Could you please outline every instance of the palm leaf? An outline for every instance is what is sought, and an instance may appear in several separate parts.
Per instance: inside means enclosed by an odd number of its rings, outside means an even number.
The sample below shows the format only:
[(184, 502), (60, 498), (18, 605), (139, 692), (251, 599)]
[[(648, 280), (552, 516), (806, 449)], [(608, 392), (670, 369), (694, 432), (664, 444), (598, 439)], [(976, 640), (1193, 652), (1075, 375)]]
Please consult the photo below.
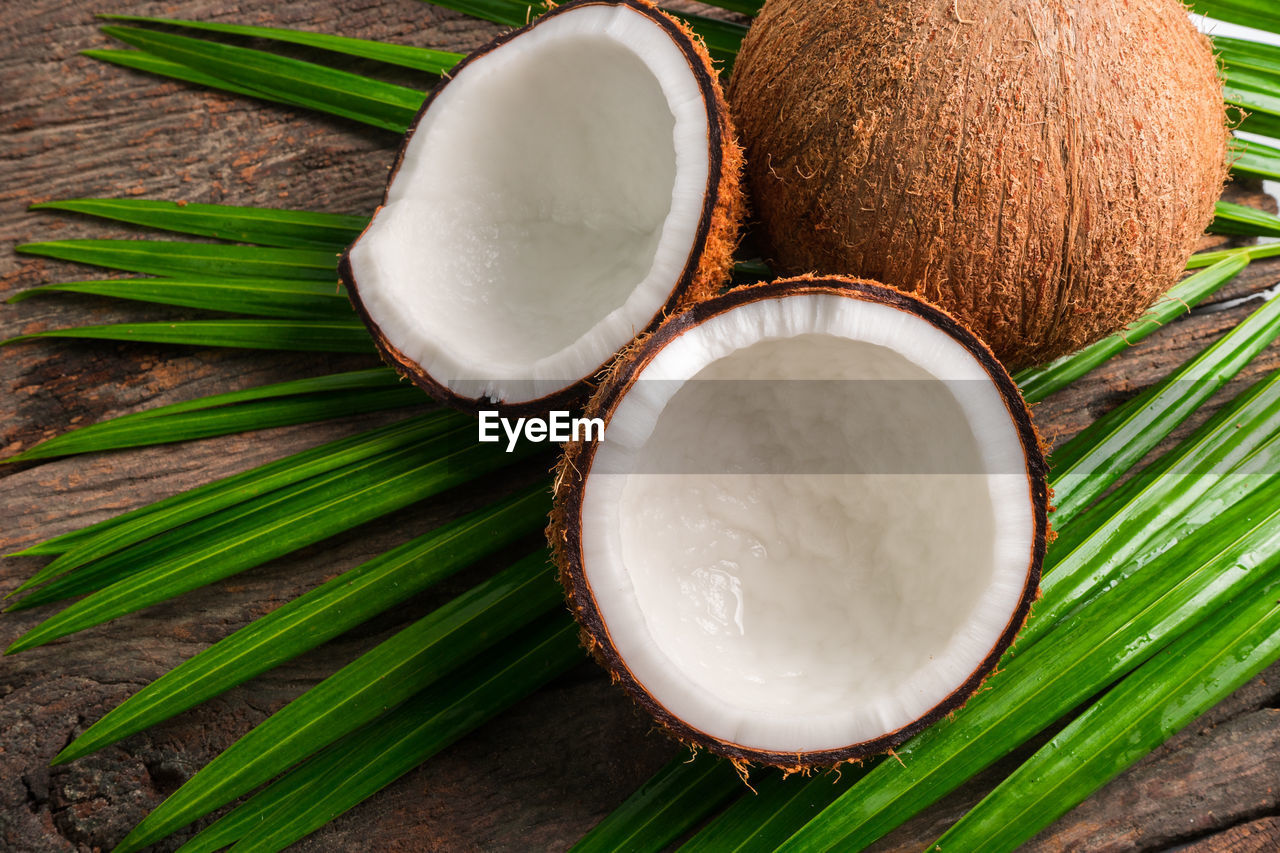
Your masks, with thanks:
[(424, 100), (424, 95), (419, 91), (321, 65), (257, 50), (174, 34), (129, 27), (105, 26), (101, 30), (106, 34), (158, 57), (183, 64), (216, 78), (261, 92), (292, 105), (330, 113), (400, 133), (405, 130)]
[(375, 457), (308, 480), (280, 494), (273, 492), (183, 526), (168, 538), (157, 537), (78, 568), (29, 597), (48, 598), (56, 585), (58, 596), (96, 590), (21, 636), (8, 651), (23, 650), (107, 621), (227, 577), (336, 534), (507, 465), (518, 455), (475, 444), (471, 430), (461, 430), (417, 446)]
[(33, 204), (30, 210), (50, 210), (76, 213), (158, 229), (272, 247), (316, 249), (338, 252), (355, 240), (368, 222), (367, 217), (296, 210), (202, 204), (144, 199), (104, 199), (59, 200)]
[(20, 335), (0, 342), (0, 346), (21, 342), (52, 338), (106, 340), (198, 346), (321, 352), (375, 353), (375, 349), (364, 325), (357, 320), (234, 320), (131, 323), (63, 328)]
[(688, 828), (704, 819), (729, 799), (741, 793), (744, 784), (732, 764), (704, 752), (696, 756), (679, 756), (655, 775), (576, 844), (571, 853), (612, 853), (619, 850), (662, 849), (675, 840)]
[[(526, 630), (474, 662), (465, 673), (419, 695), (309, 760), (196, 836), (183, 851), (214, 850), (240, 839), (237, 850), (275, 851), (308, 834), (382, 788), (583, 659), (575, 625), (566, 615), (556, 615)], [(137, 848), (132, 834), (115, 850), (126, 853)]]
[(737, 13), (745, 16), (752, 17), (758, 14), (763, 5), (762, 0), (713, 0), (706, 5)]
[(1280, 580), (1275, 580), (1228, 604), (1127, 677), (1032, 756), (937, 841), (937, 848), (946, 850), (1011, 851), (1092, 794), (1110, 780), (1280, 658)]
[(1232, 143), (1232, 172), (1265, 179), (1280, 180), (1280, 149), (1252, 140), (1235, 139)]
[(1201, 252), (1192, 255), (1187, 264), (1187, 270), (1203, 269), (1232, 258), (1245, 258), (1249, 260), (1256, 260), (1273, 257), (1280, 255), (1280, 242), (1273, 242), (1219, 250)]
[(1271, 75), (1266, 81), (1262, 91), (1274, 91), (1276, 87), (1276, 80), (1280, 78), (1280, 47), (1247, 40), (1218, 36), (1212, 38), (1214, 46), (1223, 62), (1231, 69), (1246, 69)]
[[(191, 658), (141, 690), (95, 723), (53, 760), (55, 764), (71, 761), (176, 715), (313, 648), (401, 602), (484, 557), (538, 532), (549, 508), (545, 490), (538, 488), (466, 515), (348, 571), (253, 622)], [(529, 574), (542, 570), (544, 555), (516, 564)], [(494, 578), (479, 585), (476, 590), (502, 589), (506, 581)]]
[(1232, 203), (1219, 201), (1216, 206), (1215, 219), (1210, 229), (1213, 233), (1248, 236), (1266, 236), (1273, 237), (1280, 236), (1280, 217), (1254, 208)]
[(1211, 519), (1202, 508), (1230, 505), (1267, 482), (1280, 461), (1280, 372), (1255, 386), (1227, 416), (1216, 418), (1171, 454), (1172, 462), (1143, 488), (1114, 510), (1110, 518), (1092, 530), (1088, 538), (1069, 549), (1057, 548), (1041, 586), (1043, 599), (1036, 609), (1037, 618), (1030, 622), (1017, 643), (1020, 649), (1033, 644), (1068, 613), (1123, 578), (1141, 569), (1172, 543), (1193, 534)]
[[(522, 27), (551, 7), (546, 3), (523, 0), (427, 0), (432, 4), (460, 12), (473, 17), (513, 27)], [(731, 62), (736, 55), (747, 28), (742, 25), (691, 13), (666, 10), (671, 15), (686, 22), (704, 41), (708, 51), (713, 59)]]
[(861, 765), (843, 768), (838, 772), (811, 779), (788, 779), (777, 773), (771, 774), (758, 782), (754, 780), (755, 793), (739, 797), (735, 803), (715, 818), (678, 849), (683, 853), (770, 853), (866, 774), (881, 759), (871, 759)]
[(1190, 5), (1194, 11), (1220, 20), (1269, 31), (1280, 32), (1280, 16), (1271, 0), (1191, 0)]
[(133, 278), (65, 282), (39, 286), (20, 292), (7, 300), (11, 305), (36, 295), (55, 293), (76, 293), (214, 311), (288, 319), (331, 319), (352, 317), (352, 310), (343, 288), (327, 282), (297, 280)]
[(227, 35), (267, 39), (306, 46), (440, 75), (448, 71), (463, 58), (462, 54), (379, 41), (316, 33), (286, 28), (238, 25), (216, 22), (170, 19), (129, 15), (106, 14), (97, 16), (106, 20), (161, 25), (206, 31)]
[(427, 400), (418, 389), (406, 386), (379, 390), (332, 391), (293, 396), (280, 400), (265, 400), (155, 418), (146, 413), (120, 418), (72, 431), (44, 442), (5, 461), (13, 462), (178, 442), (324, 420), (423, 404)]
[(472, 589), (391, 637), (303, 694), (227, 748), (143, 820), (121, 846), (125, 849), (145, 846), (255, 788), (343, 736), (374, 720), (386, 709), (400, 704), (483, 650), (556, 607), (563, 599), (544, 552), (502, 571), (492, 583)]
[(1240, 125), (1240, 130), (1272, 136), (1280, 134), (1280, 97), (1272, 94), (1274, 83), (1268, 75), (1244, 69), (1231, 69), (1223, 86), (1223, 98), (1227, 104), (1237, 107), (1246, 114), (1244, 120)]
[(237, 85), (197, 70), (181, 63), (171, 61), (141, 50), (97, 49), (81, 50), (81, 55), (121, 67), (169, 78), (239, 95), (293, 107), (301, 106), (289, 98), (257, 90), (250, 87)]
[(1280, 336), (1280, 298), (1273, 298), (1219, 341), (1154, 387), (1100, 419), (1053, 453), (1051, 463), (1055, 472), (1055, 523), (1059, 524), (1087, 506), (1214, 393), (1234, 377), (1254, 356)]
[(14, 248), (18, 252), (133, 272), (162, 276), (224, 276), (259, 279), (310, 279), (336, 283), (337, 251), (162, 241), (84, 239), (23, 244)]
[(446, 434), (468, 423), (464, 415), (447, 409), (381, 427), (319, 446), (232, 476), (226, 477), (83, 528), (53, 538), (17, 553), (21, 555), (62, 555), (18, 589), (24, 589), (70, 569), (224, 509), (354, 463)]

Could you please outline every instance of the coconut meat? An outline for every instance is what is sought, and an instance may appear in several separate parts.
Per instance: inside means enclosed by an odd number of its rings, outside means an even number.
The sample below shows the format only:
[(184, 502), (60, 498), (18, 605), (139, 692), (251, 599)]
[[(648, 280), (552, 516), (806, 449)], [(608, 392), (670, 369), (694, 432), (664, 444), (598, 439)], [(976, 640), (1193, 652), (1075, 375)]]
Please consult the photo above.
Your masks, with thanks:
[(1012, 620), (1027, 582), (1035, 529), (1029, 474), (1018, 431), (997, 388), (979, 362), (957, 341), (920, 317), (897, 308), (829, 294), (802, 294), (747, 303), (684, 332), (652, 358), (615, 409), (592, 462), (581, 507), (584, 573), (614, 647), (637, 682), (667, 711), (708, 736), (749, 749), (793, 754), (840, 749), (887, 735), (923, 717), (979, 670)]
[(658, 23), (628, 6), (585, 6), (548, 19), (467, 64), (435, 97), (410, 139), (384, 205), (349, 255), (362, 303), (388, 343), (438, 381), (464, 396), (519, 402), (544, 396), (591, 375), (660, 311), (683, 272), (696, 238), (708, 183), (708, 117), (704, 95), (681, 49)]

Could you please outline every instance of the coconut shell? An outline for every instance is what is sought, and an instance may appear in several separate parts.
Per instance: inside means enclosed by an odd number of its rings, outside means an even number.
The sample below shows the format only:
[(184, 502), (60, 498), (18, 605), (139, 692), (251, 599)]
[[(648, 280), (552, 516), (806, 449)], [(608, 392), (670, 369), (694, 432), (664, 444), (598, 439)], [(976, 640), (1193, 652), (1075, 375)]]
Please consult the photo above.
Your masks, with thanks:
[(746, 37), (730, 83), (730, 103), (746, 150), (753, 205), (777, 269), (789, 273), (815, 271), (865, 276), (925, 297), (952, 312), (983, 338), (1010, 369), (1040, 363), (1073, 351), (1133, 321), (1175, 282), (1208, 223), (1228, 170), (1228, 138), (1220, 78), (1209, 40), (1195, 30), (1180, 0), (829, 0), (768, 0)]
[[(729, 281), (746, 206), (742, 184), (743, 156), (717, 72), (701, 38), (686, 25), (647, 0), (582, 0), (553, 8), (524, 27), (500, 35), (464, 58), (432, 91), (410, 125), (390, 172), (383, 205), (398, 172), (415, 131), (441, 91), (476, 59), (498, 49), (548, 20), (591, 5), (626, 6), (649, 18), (666, 30), (684, 55), (704, 97), (707, 111), (709, 171), (701, 218), (686, 263), (665, 304), (654, 314), (644, 332), (655, 328), (665, 316), (712, 296)], [(455, 408), (471, 412), (497, 408), (511, 416), (536, 415), (582, 402), (590, 394), (594, 376), (605, 369), (612, 358), (575, 384), (540, 399), (514, 404), (464, 397), (445, 386), (389, 342), (365, 308), (360, 296), (360, 283), (352, 270), (349, 247), (340, 257), (338, 271), (357, 314), (367, 326), (384, 361), (436, 399)]]
[(836, 276), (807, 275), (761, 284), (741, 286), (672, 317), (620, 353), (587, 405), (586, 417), (602, 418), (607, 426), (618, 405), (652, 359), (674, 339), (718, 315), (751, 302), (804, 293), (826, 293), (850, 296), (915, 314), (953, 337), (968, 350), (986, 371), (1005, 402), (1018, 433), (1027, 464), (1029, 495), (1033, 509), (1034, 534), (1025, 583), (1017, 606), (995, 646), (965, 682), (925, 714), (908, 725), (875, 739), (834, 750), (803, 753), (780, 753), (757, 750), (710, 736), (684, 722), (660, 703), (638, 681), (613, 642), (587, 578), (583, 559), (581, 514), (586, 486), (598, 444), (587, 441), (568, 442), (555, 471), (553, 508), (547, 530), (549, 548), (569, 605), (580, 626), (581, 643), (631, 698), (677, 740), (695, 748), (703, 748), (730, 759), (743, 771), (751, 764), (775, 766), (790, 772), (806, 772), (883, 754), (959, 708), (977, 691), (1022, 629), (1039, 592), (1042, 562), (1052, 534), (1048, 518), (1050, 494), (1045, 449), (1016, 383), (986, 345), (950, 313), (923, 300), (872, 281)]

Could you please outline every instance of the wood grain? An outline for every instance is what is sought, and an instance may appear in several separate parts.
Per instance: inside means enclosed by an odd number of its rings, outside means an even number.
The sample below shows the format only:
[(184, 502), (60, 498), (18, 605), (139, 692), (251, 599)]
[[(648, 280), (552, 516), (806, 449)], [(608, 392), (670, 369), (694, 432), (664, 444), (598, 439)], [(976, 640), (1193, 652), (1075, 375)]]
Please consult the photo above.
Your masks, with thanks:
[[(411, 0), (262, 0), (166, 2), (25, 0), (0, 16), (0, 127), (0, 298), (41, 282), (101, 275), (66, 263), (16, 257), (11, 247), (28, 240), (144, 233), (79, 217), (27, 213), (29, 202), (79, 196), (131, 196), (367, 213), (378, 200), (397, 139), (357, 124), (214, 93), (107, 66), (76, 55), (82, 49), (111, 46), (95, 27), (94, 12), (162, 15), (297, 27), (462, 51), (476, 47), (499, 29)], [(491, 485), (481, 485), (417, 506), (217, 585), (0, 663), (0, 849), (36, 853), (110, 848), (143, 815), (234, 739), (324, 675), (500, 564), (497, 559), (210, 703), (86, 759), (50, 771), (46, 761), (86, 726), (138, 688), (222, 636), (316, 584), (480, 502)], [(675, 752), (593, 667), (586, 664), (298, 845), (300, 850), (553, 850), (572, 843)], [(1155, 850), (1186, 841), (1196, 852), (1276, 849), (1276, 783), (1280, 776), (1273, 669), (1034, 841), (1031, 850)], [(0, 348), (0, 452), (11, 453), (73, 426), (196, 396), (369, 364), (362, 358), (214, 351), (141, 345), (69, 343)], [(386, 419), (384, 414), (184, 444), (0, 469), (0, 551), (6, 552)], [(1060, 441), (1197, 353), (1256, 306), (1252, 303), (1179, 321), (1036, 409), (1045, 434)], [(184, 313), (64, 295), (0, 309), (0, 337), (64, 325), (184, 317)], [(882, 849), (917, 850), (999, 779), (999, 767), (886, 839)], [(1280, 281), (1280, 262), (1256, 265), (1225, 289), (1220, 300), (1256, 293)], [(0, 618), (0, 642), (7, 643), (51, 613), (46, 609)], [(0, 561), (0, 592), (13, 588), (40, 563), (29, 558)], [(1280, 365), (1280, 351), (1272, 347), (1230, 390)], [(1233, 198), (1275, 206), (1254, 187), (1233, 187)], [(405, 72), (392, 80), (425, 87), (430, 80)]]

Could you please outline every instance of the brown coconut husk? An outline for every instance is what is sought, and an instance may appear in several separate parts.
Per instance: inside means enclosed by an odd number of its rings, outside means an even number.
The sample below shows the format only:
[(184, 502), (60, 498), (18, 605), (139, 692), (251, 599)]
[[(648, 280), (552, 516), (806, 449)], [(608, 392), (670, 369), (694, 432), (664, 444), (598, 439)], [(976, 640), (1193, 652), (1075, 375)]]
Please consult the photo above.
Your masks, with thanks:
[(1030, 412), (1017, 386), (989, 347), (952, 314), (919, 298), (871, 281), (835, 276), (806, 275), (764, 284), (741, 286), (671, 318), (621, 352), (586, 407), (586, 416), (605, 420), (605, 434), (614, 411), (650, 361), (669, 343), (715, 316), (748, 303), (802, 293), (835, 294), (882, 304), (919, 316), (955, 338), (981, 364), (1000, 393), (1016, 426), (1027, 463), (1028, 483), (1035, 528), (1025, 583), (1017, 606), (998, 641), (966, 681), (925, 714), (908, 725), (874, 739), (837, 749), (802, 753), (781, 753), (758, 750), (707, 735), (674, 715), (640, 684), (613, 642), (586, 575), (581, 546), (581, 509), (597, 446), (596, 442), (580, 441), (568, 443), (555, 471), (554, 502), (547, 531), (548, 544), (570, 607), (580, 626), (581, 643), (612, 677), (669, 735), (694, 748), (703, 748), (732, 760), (742, 773), (751, 765), (777, 766), (791, 773), (833, 767), (887, 752), (959, 708), (980, 688), (1022, 629), (1038, 594), (1042, 563), (1050, 539), (1048, 464)]
[[(505, 33), (467, 56), (436, 86), (411, 123), (390, 173), (383, 204), (401, 166), (409, 141), (441, 91), (462, 73), (470, 63), (553, 18), (587, 6), (626, 6), (653, 20), (666, 30), (685, 56), (701, 90), (707, 108), (709, 173), (701, 218), (684, 269), (673, 285), (668, 299), (641, 333), (653, 330), (664, 317), (715, 294), (729, 281), (746, 206), (742, 186), (743, 156), (717, 72), (701, 38), (686, 25), (647, 0), (582, 0), (553, 8), (524, 27)], [(482, 409), (497, 409), (510, 416), (535, 415), (569, 407), (590, 395), (593, 376), (582, 377), (577, 383), (539, 399), (515, 404), (465, 397), (453, 392), (388, 341), (360, 299), (360, 285), (353, 272), (348, 250), (341, 255), (337, 270), (356, 312), (368, 328), (383, 360), (434, 398), (457, 409), (474, 413)], [(604, 371), (612, 357), (591, 373)]]
[(730, 83), (730, 102), (746, 151), (753, 206), (781, 273), (815, 271), (865, 276), (922, 296), (956, 313), (1012, 370), (1069, 353), (1135, 320), (1178, 279), (1198, 237), (1211, 222), (1228, 166), (1226, 118), (1218, 69), (1209, 40), (1195, 30), (1180, 0), (877, 0), (768, 0), (746, 37)]

